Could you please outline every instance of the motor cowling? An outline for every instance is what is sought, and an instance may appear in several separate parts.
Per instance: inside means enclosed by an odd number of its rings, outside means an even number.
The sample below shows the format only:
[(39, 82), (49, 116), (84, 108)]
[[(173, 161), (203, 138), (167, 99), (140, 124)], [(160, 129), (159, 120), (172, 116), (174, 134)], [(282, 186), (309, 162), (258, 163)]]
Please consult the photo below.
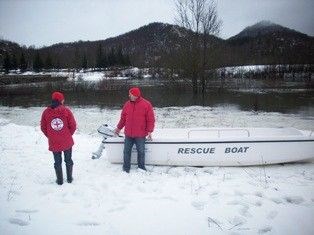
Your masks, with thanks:
[(116, 136), (115, 129), (115, 128), (108, 125), (108, 124), (104, 124), (102, 125), (97, 129), (98, 133), (99, 133), (105, 137), (107, 138), (111, 137), (115, 137)]

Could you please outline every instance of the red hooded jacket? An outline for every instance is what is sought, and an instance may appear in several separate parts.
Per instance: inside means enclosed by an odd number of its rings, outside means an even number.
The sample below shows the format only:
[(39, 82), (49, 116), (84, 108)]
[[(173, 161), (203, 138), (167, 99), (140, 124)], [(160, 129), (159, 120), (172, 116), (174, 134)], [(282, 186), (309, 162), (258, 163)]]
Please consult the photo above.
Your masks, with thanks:
[(57, 152), (64, 151), (72, 147), (74, 143), (72, 136), (76, 129), (76, 122), (72, 113), (69, 108), (62, 105), (55, 108), (48, 106), (44, 111), (41, 118), (41, 129), (42, 131), (48, 139), (49, 146), (49, 150), (53, 152)]
[(154, 128), (155, 120), (153, 108), (150, 102), (145, 99), (139, 96), (135, 101), (127, 101), (124, 105), (121, 113), (121, 117), (117, 127), (120, 131), (124, 126), (125, 128), (124, 132), (126, 136), (134, 138), (137, 137), (146, 137), (148, 134), (148, 132), (153, 132)]

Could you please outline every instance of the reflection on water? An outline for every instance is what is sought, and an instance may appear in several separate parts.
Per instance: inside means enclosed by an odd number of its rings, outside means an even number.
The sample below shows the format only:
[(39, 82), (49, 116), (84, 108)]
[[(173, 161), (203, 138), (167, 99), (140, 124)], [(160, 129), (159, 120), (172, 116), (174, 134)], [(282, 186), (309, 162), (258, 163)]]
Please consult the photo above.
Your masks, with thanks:
[[(314, 90), (304, 84), (278, 83), (261, 82), (261, 81), (236, 83), (233, 79), (232, 83), (224, 83), (222, 87), (222, 82), (213, 81), (210, 87), (205, 95), (193, 96), (191, 89), (181, 88), (183, 87), (172, 88), (155, 85), (141, 87), (142, 91), (144, 97), (150, 100), (155, 107), (184, 106), (196, 105), (213, 107), (223, 105), (235, 105), (241, 110), (248, 111), (252, 110), (257, 111), (290, 113), (301, 113), (305, 116), (314, 116)], [(111, 91), (83, 91), (74, 91), (68, 90), (64, 92), (66, 96), (66, 104), (71, 106), (82, 107), (98, 106), (100, 108), (120, 108), (128, 98), (128, 87), (123, 87), (119, 90)], [(32, 87), (32, 90), (24, 93), (28, 95), (1, 95), (0, 105), (5, 106), (20, 106), (24, 107), (45, 106), (49, 104), (50, 100), (51, 91), (55, 89), (45, 91), (37, 86), (38, 90)]]
[[(155, 107), (182, 106), (186, 106), (197, 105), (214, 107), (212, 106), (226, 105), (230, 104), (239, 106), (239, 109), (244, 110), (265, 111), (289, 113), (302, 112), (311, 116), (314, 115), (314, 91), (308, 91), (293, 93), (280, 93), (276, 92), (266, 93), (257, 93), (257, 94), (223, 90), (225, 91), (214, 90), (210, 91), (203, 97), (201, 95), (197, 96), (193, 96), (191, 92), (185, 91), (176, 92), (159, 88), (143, 88), (142, 90), (143, 96), (151, 101)], [(67, 105), (80, 107), (84, 106), (115, 107), (120, 108), (128, 97), (127, 96), (128, 93), (126, 89), (125, 91), (115, 91), (99, 93), (81, 93), (65, 92)], [(1, 105), (6, 106), (20, 106), (24, 107), (45, 106), (49, 104), (50, 98), (50, 94), (45, 94), (40, 93), (24, 96), (10, 96), (1, 98)]]

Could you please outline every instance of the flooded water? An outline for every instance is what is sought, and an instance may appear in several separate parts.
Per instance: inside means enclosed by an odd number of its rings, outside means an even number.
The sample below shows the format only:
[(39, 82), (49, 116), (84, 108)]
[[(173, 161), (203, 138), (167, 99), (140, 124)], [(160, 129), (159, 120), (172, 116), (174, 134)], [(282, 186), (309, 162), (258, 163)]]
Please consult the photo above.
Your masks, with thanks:
[[(141, 87), (143, 96), (152, 102), (155, 107), (170, 107), (174, 106), (179, 107), (195, 106), (215, 107), (229, 105), (236, 106), (239, 110), (248, 111), (276, 112), (287, 113), (299, 113), (305, 116), (314, 116), (314, 89), (307, 87), (306, 84), (298, 83), (271, 83), (263, 81), (251, 81), (239, 84), (235, 80), (223, 84), (219, 81), (213, 81), (208, 88), (206, 94), (197, 96), (193, 95), (191, 89), (189, 88), (163, 86), (152, 84), (144, 86), (134, 83)], [(66, 104), (70, 106), (81, 107), (120, 108), (128, 98), (128, 90), (129, 86), (123, 87), (118, 90), (105, 91), (97, 90), (93, 91), (91, 90), (69, 89), (63, 90), (62, 87), (52, 87), (44, 90), (38, 86), (37, 88), (32, 87), (24, 88), (22, 94), (1, 94), (1, 98), (0, 105), (13, 107), (17, 106), (22, 107), (37, 107), (49, 105), (51, 92), (57, 89), (64, 91), (66, 98)]]

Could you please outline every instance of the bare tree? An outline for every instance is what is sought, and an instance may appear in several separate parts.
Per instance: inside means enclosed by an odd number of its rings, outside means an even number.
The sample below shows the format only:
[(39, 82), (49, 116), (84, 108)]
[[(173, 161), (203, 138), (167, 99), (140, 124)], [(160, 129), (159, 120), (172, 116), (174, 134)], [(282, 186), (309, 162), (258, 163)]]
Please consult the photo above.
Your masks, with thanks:
[(222, 22), (218, 19), (217, 8), (217, 3), (213, 0), (175, 0), (177, 12), (177, 20), (178, 24), (194, 32), (194, 33), (191, 39), (187, 39), (187, 46), (185, 47), (188, 56), (185, 58), (186, 62), (185, 69), (188, 69), (192, 80), (193, 91), (194, 95), (198, 93), (198, 80), (200, 80), (203, 95), (205, 91), (205, 72), (206, 68), (211, 66), (208, 63), (208, 49), (210, 48), (209, 41), (210, 35), (218, 35)]

